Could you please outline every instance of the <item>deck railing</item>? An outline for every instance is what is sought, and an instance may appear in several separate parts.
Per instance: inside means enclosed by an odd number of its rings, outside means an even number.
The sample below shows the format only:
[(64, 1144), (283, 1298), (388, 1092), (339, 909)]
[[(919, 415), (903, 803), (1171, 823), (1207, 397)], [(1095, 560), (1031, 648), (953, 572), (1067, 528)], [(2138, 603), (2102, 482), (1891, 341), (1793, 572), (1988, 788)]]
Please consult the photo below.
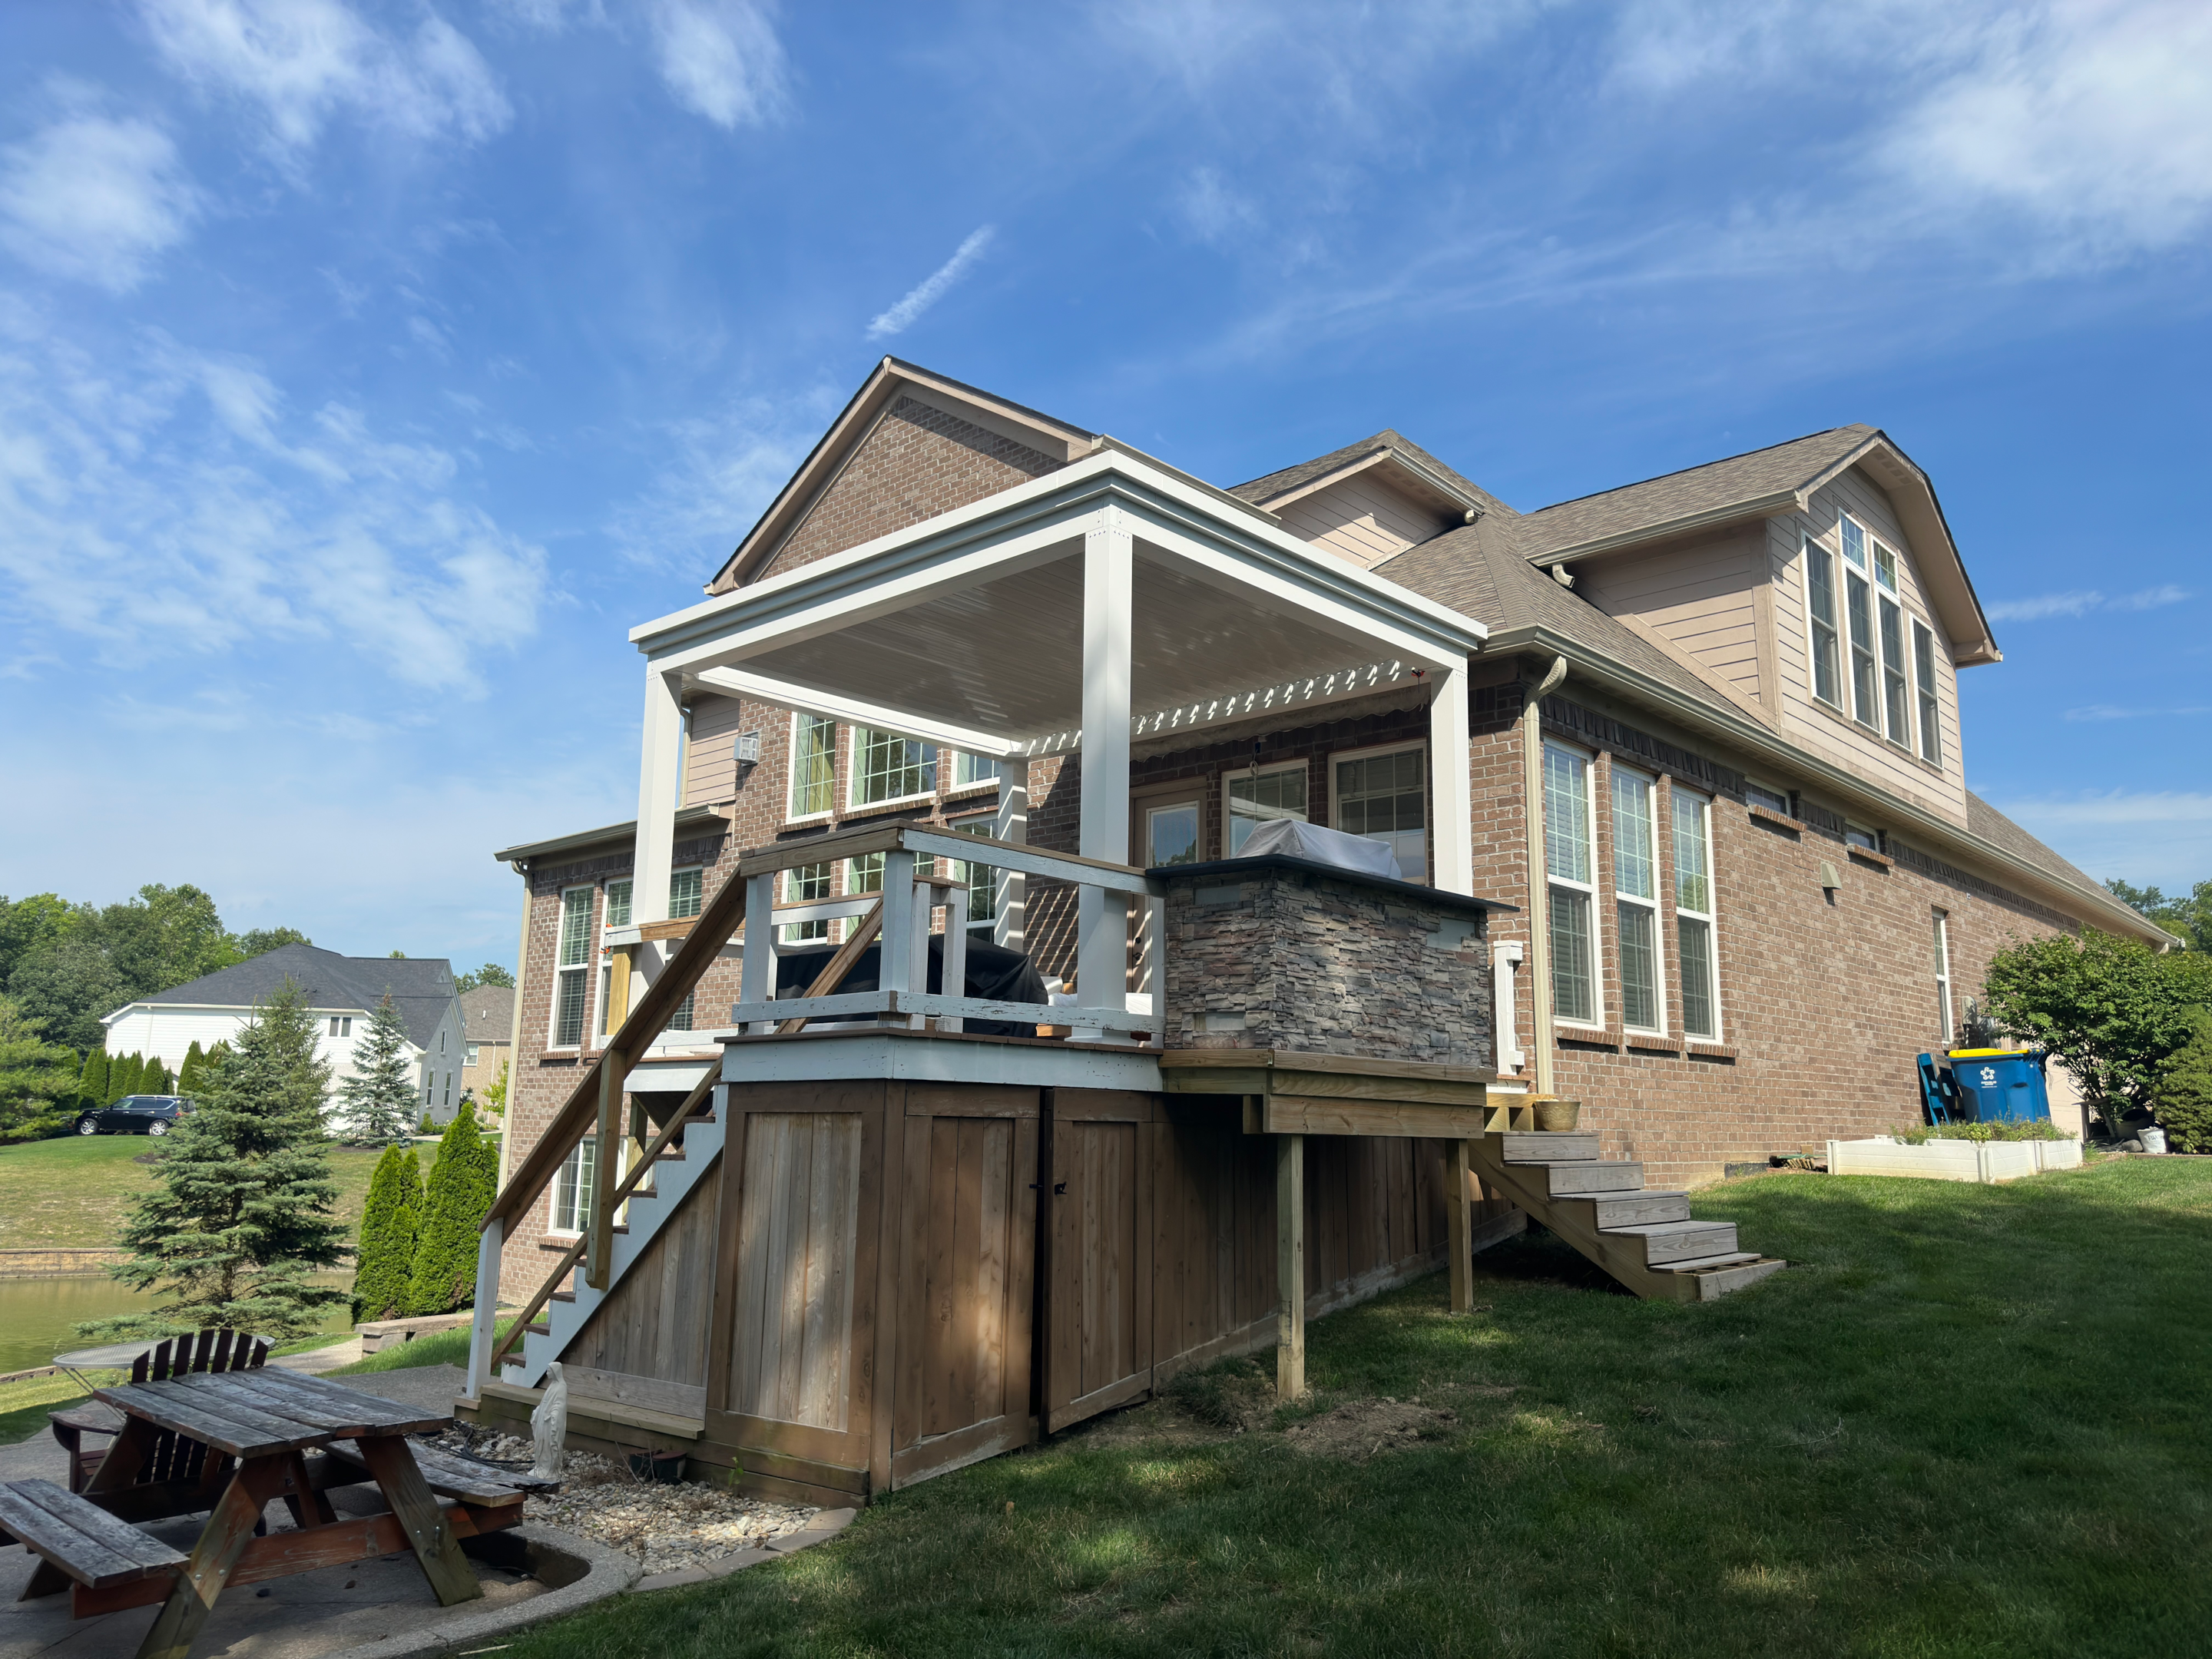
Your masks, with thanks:
[[(908, 823), (863, 826), (776, 846), (741, 857), (737, 871), (692, 921), (647, 924), (636, 942), (677, 945), (493, 1203), (481, 1232), (468, 1390), (477, 1398), (509, 1348), (521, 1341), (528, 1322), (581, 1261), (586, 1285), (607, 1287), (617, 1211), (687, 1120), (704, 1107), (720, 1069), (718, 1065), (617, 1179), (625, 1081), (637, 1063), (669, 1047), (668, 1021), (744, 927), (739, 999), (726, 1028), (673, 1034), (678, 1047), (698, 1047), (732, 1034), (796, 1035), (812, 1021), (857, 1022), (957, 1035), (969, 1019), (1065, 1027), (1075, 1039), (1127, 1042), (1145, 1033), (1158, 1045), (1164, 1025), (1154, 991), (1164, 925), (1164, 889), (1134, 868)], [(940, 858), (1100, 890), (1109, 899), (1087, 924), (1129, 933), (1129, 907), (1136, 907), (1134, 996), (1121, 984), (1078, 988), (1070, 1001), (1036, 1004), (966, 996), (967, 884), (936, 872)], [(596, 1133), (602, 1152), (587, 1228), (501, 1338), (494, 1324), (505, 1238), (586, 1135)], [(857, 925), (802, 997), (774, 996), (781, 928), (794, 923), (857, 916)], [(791, 867), (884, 854), (882, 893), (781, 906), (773, 903), (776, 879)], [(871, 942), (884, 939), (878, 988), (856, 994), (836, 990)], [(928, 950), (942, 913), (943, 990), (927, 991)], [(746, 928), (748, 914), (772, 924)]]

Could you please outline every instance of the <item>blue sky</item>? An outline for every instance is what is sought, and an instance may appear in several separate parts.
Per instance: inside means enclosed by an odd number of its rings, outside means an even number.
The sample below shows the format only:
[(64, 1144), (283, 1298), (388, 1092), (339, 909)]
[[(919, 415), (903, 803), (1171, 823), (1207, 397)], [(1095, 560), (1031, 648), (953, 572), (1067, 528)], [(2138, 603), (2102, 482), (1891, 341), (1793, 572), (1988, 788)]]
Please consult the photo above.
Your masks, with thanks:
[(0, 9), (0, 890), (114, 900), (149, 880), (200, 882), (235, 927), (291, 923), (336, 949), (513, 960), (520, 890), (494, 848), (632, 814), (640, 678), (626, 627), (688, 603), (878, 356), (888, 350), (1139, 445), (1217, 483), (1236, 483), (1392, 424), (1523, 509), (1853, 420), (1881, 425), (1932, 474), (2009, 659), (1965, 676), (1969, 782), (2094, 873), (2176, 887), (2212, 875), (2204, 449), (2212, 425), (2212, 15), (2200, 3), (1447, 5), (769, 6), (726, 0), (47, 2)]

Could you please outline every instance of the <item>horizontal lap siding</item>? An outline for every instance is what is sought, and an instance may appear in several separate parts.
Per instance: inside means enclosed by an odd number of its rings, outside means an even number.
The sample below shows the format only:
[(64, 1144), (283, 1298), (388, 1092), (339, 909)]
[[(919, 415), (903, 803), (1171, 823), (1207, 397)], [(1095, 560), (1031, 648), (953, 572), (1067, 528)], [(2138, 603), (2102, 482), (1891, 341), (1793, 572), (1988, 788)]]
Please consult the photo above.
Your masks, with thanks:
[(1723, 680), (1740, 696), (1753, 702), (1761, 697), (1755, 595), (1758, 580), (1756, 540), (1738, 534), (1683, 549), (1592, 562), (1579, 576), (1579, 592), (1609, 615), (1638, 618), (1684, 659)]
[(1324, 547), (1365, 568), (1437, 535), (1443, 526), (1437, 516), (1364, 472), (1292, 501), (1279, 511), (1285, 529), (1315, 544)]

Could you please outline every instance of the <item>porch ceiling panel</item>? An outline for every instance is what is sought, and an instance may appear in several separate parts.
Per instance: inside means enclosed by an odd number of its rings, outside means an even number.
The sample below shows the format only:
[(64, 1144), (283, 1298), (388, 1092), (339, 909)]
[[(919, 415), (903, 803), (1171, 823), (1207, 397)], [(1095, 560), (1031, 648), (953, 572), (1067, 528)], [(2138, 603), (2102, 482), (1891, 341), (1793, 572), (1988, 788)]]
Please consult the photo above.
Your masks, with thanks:
[[(1011, 738), (1073, 728), (1081, 720), (1083, 628), (1082, 558), (1078, 555), (1060, 558), (744, 658), (739, 666), (769, 678)], [(1138, 540), (1132, 610), (1132, 702), (1139, 709), (1169, 707), (1375, 659), (1376, 641), (1351, 641), (1253, 588), (1229, 588)]]

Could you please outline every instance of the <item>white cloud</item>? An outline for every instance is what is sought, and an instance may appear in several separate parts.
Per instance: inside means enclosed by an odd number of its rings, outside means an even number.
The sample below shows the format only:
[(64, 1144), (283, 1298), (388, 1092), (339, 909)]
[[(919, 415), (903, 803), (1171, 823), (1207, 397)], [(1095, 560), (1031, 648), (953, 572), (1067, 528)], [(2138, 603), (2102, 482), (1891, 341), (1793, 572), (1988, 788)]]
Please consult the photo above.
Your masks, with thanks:
[(871, 339), (896, 335), (908, 327), (950, 289), (985, 252), (995, 235), (995, 227), (987, 224), (970, 234), (943, 266), (886, 310), (872, 319), (866, 331)]
[(1261, 215), (1252, 201), (1227, 185), (1218, 170), (1204, 166), (1194, 170), (1178, 195), (1176, 205), (1188, 227), (1200, 240), (1219, 246), (1238, 241), (1261, 226)]
[(766, 9), (750, 0), (654, 0), (649, 16), (659, 71), (679, 105), (726, 129), (770, 125), (786, 114), (790, 101), (786, 58)]
[(2077, 590), (2055, 592), (1988, 605), (1984, 612), (1992, 622), (2031, 622), (2061, 617), (2077, 618), (2099, 611), (2142, 611), (2182, 603), (2194, 597), (2191, 592), (2172, 584), (2163, 584), (2129, 594), (2110, 598), (2096, 590)]
[(442, 449), (379, 438), (362, 412), (332, 403), (305, 420), (289, 414), (282, 392), (252, 363), (198, 353), (158, 337), (96, 369), (69, 346), (17, 333), (0, 341), (0, 579), (19, 624), (77, 635), (96, 651), (136, 663), (182, 652), (221, 653), (302, 639), (368, 659), (404, 684), (465, 693), (480, 690), (479, 656), (535, 631), (545, 556), (453, 492), (454, 461)]
[(615, 514), (608, 531), (632, 561), (702, 585), (712, 577), (805, 455), (839, 399), (826, 389), (795, 398), (741, 398), (714, 414), (671, 423), (656, 438), (672, 453), (652, 487)]
[(143, 281), (154, 257), (184, 240), (199, 201), (171, 139), (155, 125), (137, 118), (115, 118), (82, 106), (0, 153), (0, 241), (26, 263), (49, 272), (125, 293)]
[(2164, 708), (2135, 708), (2107, 704), (2094, 704), (2066, 710), (2063, 717), (2067, 722), (2083, 723), (2150, 718), (2166, 718), (2203, 715), (2212, 713), (2212, 705)]
[(2115, 878), (2185, 890), (2212, 867), (2212, 794), (2190, 792), (2117, 792), (1996, 802), (2000, 809), (2082, 869), (2101, 878)]
[(267, 122), (269, 143), (282, 159), (293, 160), (313, 146), (328, 121), (342, 112), (418, 140), (447, 137), (478, 142), (505, 128), (513, 113), (489, 66), (467, 39), (434, 14), (425, 15), (409, 39), (386, 33), (369, 24), (341, 0), (141, 0), (142, 15), (157, 50), (173, 71), (198, 88), (234, 96), (258, 106)]

